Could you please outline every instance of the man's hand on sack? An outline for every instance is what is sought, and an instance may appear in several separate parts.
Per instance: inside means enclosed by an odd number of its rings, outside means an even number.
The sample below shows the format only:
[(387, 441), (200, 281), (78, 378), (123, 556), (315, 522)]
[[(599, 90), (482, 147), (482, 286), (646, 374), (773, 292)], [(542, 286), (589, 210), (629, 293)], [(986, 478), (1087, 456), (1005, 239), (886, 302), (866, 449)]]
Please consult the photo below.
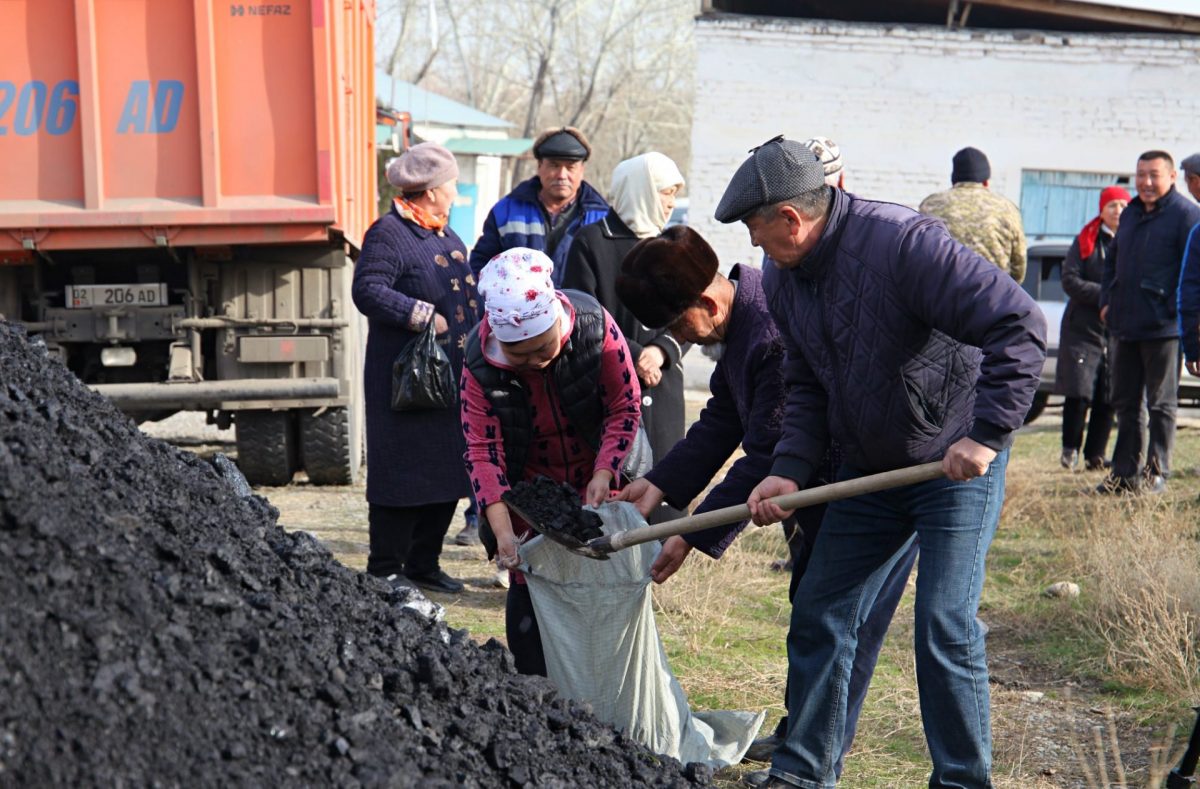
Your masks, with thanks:
[(653, 581), (658, 584), (662, 584), (678, 571), (686, 559), (692, 548), (683, 537), (677, 535), (669, 538), (664, 542), (661, 552), (655, 560), (650, 569), (650, 574)]
[(584, 500), (584, 504), (598, 506), (608, 500), (613, 473), (605, 469), (596, 469), (586, 489)]
[(752, 492), (747, 502), (751, 512), (752, 520), (758, 525), (763, 526), (782, 521), (791, 515), (794, 510), (782, 510), (775, 504), (766, 500), (777, 496), (795, 492), (800, 488), (796, 482), (788, 478), (779, 476), (768, 476), (757, 485)]
[(435, 312), (433, 317), (435, 332), (437, 334), (442, 334), (447, 332), (449, 327), (446, 318), (439, 313)]
[(645, 519), (650, 513), (657, 509), (664, 499), (665, 495), (663, 491), (643, 477), (632, 482), (620, 491), (612, 493), (612, 500), (631, 502)]
[(997, 452), (965, 436), (952, 444), (946, 452), (942, 462), (943, 470), (948, 478), (955, 481), (968, 481), (984, 474), (992, 461), (996, 458)]

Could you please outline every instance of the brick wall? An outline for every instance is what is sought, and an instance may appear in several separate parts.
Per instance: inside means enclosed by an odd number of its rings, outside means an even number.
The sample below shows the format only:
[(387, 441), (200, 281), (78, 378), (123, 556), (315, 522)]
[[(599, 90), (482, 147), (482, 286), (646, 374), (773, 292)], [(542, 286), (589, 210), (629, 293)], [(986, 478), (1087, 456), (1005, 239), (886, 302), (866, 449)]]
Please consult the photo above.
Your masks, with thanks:
[(798, 140), (823, 133), (839, 143), (847, 168), (847, 189), (863, 196), (916, 206), (925, 195), (948, 187), (952, 153), (970, 144), (987, 152), (992, 164), (991, 187), (1019, 204), (1022, 169), (1132, 173), (1138, 153), (1150, 148), (1165, 148), (1179, 159), (1200, 149), (1200, 37), (969, 30), (955, 31), (933, 27), (719, 16), (696, 21), (697, 70), (691, 165), (689, 169), (690, 223), (716, 247), (724, 268), (738, 261), (760, 261), (761, 255), (749, 246), (743, 225), (723, 226), (711, 218), (726, 183), (749, 149), (780, 132)]

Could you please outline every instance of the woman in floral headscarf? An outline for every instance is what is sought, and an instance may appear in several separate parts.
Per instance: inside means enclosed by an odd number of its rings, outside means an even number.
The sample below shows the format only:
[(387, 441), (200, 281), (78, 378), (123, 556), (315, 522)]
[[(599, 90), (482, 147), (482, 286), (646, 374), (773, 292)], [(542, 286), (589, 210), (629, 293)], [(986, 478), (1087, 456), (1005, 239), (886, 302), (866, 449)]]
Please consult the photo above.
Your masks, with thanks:
[[(467, 341), (461, 387), (462, 427), (466, 441), (465, 463), (478, 507), (495, 540), (488, 547), (500, 568), (509, 570), (511, 583), (506, 604), (507, 641), (519, 672), (545, 675), (546, 670), (536, 618), (523, 576), (517, 570), (517, 545), (530, 534), (530, 527), (511, 513), (500, 497), (516, 482), (542, 476), (573, 486), (586, 504), (601, 504), (618, 484), (618, 476), (633, 445), (640, 420), (640, 390), (627, 343), (611, 316), (594, 299), (577, 293), (571, 297), (553, 288), (553, 263), (543, 252), (515, 247), (493, 258), (481, 271), (478, 288), (485, 300), (485, 316)], [(487, 529), (480, 529), (487, 545)]]

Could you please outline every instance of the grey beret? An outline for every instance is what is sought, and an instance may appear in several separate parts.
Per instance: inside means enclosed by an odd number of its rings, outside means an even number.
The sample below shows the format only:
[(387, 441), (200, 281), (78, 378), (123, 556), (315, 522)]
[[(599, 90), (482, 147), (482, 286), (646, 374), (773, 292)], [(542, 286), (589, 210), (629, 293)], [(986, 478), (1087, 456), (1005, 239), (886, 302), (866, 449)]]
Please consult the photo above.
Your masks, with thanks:
[(1184, 170), (1187, 173), (1200, 175), (1200, 152), (1189, 156), (1182, 160), (1180, 164), (1180, 169)]
[(386, 175), (390, 184), (405, 193), (420, 192), (440, 186), (459, 176), (458, 165), (452, 152), (437, 143), (425, 142), (413, 146), (400, 156), (389, 163)]
[(742, 163), (733, 176), (716, 209), (715, 218), (722, 223), (732, 223), (743, 219), (758, 208), (788, 200), (825, 185), (824, 170), (821, 162), (810, 148), (800, 142), (785, 139), (780, 135), (751, 150), (751, 156)]

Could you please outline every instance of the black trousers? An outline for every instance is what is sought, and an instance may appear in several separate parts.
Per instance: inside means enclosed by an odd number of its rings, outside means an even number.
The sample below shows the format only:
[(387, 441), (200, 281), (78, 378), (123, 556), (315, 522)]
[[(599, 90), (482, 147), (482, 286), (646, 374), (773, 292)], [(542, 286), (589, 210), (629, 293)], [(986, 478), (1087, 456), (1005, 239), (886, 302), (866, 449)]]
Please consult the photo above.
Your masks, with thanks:
[(527, 584), (512, 583), (508, 591), (506, 602), (506, 637), (509, 649), (513, 655), (517, 671), (522, 674), (546, 676), (547, 672), (539, 628)]
[[(1112, 343), (1111, 401), (1117, 415), (1118, 427), (1112, 462), (1113, 477), (1128, 479), (1136, 478), (1140, 473), (1168, 475), (1175, 436), (1180, 361), (1178, 338), (1142, 341), (1116, 341)], [(1146, 421), (1143, 410), (1143, 402), (1148, 412), (1149, 430), (1148, 446), (1144, 439)], [(1143, 447), (1147, 450), (1143, 467)]]
[(448, 530), (457, 506), (457, 500), (410, 507), (397, 507), (369, 504), (369, 554), (367, 568), (369, 574), (380, 577), (398, 574), (413, 576), (427, 575), (438, 571), (443, 540)]
[[(1091, 399), (1070, 397), (1065, 398), (1063, 410), (1062, 439), (1062, 448), (1078, 450), (1082, 447), (1084, 460), (1105, 459), (1113, 422), (1114, 411), (1108, 396), (1108, 378), (1106, 365), (1102, 364), (1098, 370)], [(1087, 427), (1087, 436), (1084, 442), (1085, 422)], [(1088, 420), (1089, 407), (1091, 412)]]

